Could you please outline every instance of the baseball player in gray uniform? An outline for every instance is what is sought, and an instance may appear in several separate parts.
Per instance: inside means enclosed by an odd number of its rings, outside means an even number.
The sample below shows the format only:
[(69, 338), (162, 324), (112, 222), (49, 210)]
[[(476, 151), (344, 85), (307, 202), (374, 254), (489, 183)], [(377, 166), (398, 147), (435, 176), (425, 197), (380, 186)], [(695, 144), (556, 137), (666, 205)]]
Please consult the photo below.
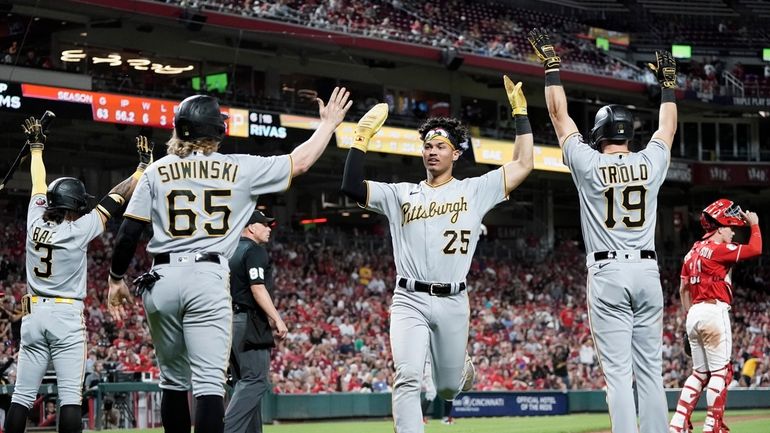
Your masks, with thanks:
[(69, 177), (59, 178), (47, 186), (45, 168), (42, 157), (45, 139), (40, 122), (31, 117), (22, 125), (31, 151), (31, 167), (32, 189), (27, 218), (26, 259), (27, 294), (22, 299), (23, 314), (17, 376), (12, 402), (5, 420), (5, 432), (20, 433), (25, 431), (28, 413), (35, 400), (44, 374), (52, 360), (56, 372), (58, 393), (61, 404), (59, 415), (59, 432), (81, 432), (81, 405), (86, 353), (86, 339), (83, 312), (86, 289), (87, 263), (86, 252), (88, 243), (104, 231), (104, 225), (111, 215), (120, 210), (132, 194), (138, 178), (152, 158), (152, 150), (145, 137), (136, 137), (140, 163), (134, 175), (117, 185), (101, 200), (96, 208), (89, 210), (89, 197), (81, 180)]
[(549, 35), (539, 28), (529, 32), (529, 39), (545, 67), (545, 93), (548, 110), (562, 149), (564, 161), (570, 170), (579, 195), (582, 231), (586, 249), (588, 270), (587, 297), (590, 325), (594, 342), (607, 385), (607, 397), (613, 433), (638, 432), (633, 387), (635, 378), (639, 402), (640, 431), (647, 433), (667, 433), (667, 407), (662, 381), (662, 325), (663, 297), (654, 244), (658, 191), (665, 178), (670, 158), (670, 149), (677, 127), (677, 111), (674, 92), (677, 67), (672, 56), (665, 52), (656, 52), (657, 64), (652, 66), (662, 87), (662, 101), (659, 114), (659, 128), (645, 148), (637, 152), (629, 152), (629, 144), (633, 136), (633, 114), (622, 105), (603, 106), (597, 114), (589, 143), (585, 142), (567, 111), (567, 100), (559, 76), (560, 59), (556, 54)]
[(479, 236), (482, 217), (522, 182), (533, 168), (533, 138), (526, 111), (526, 101), (519, 83), (515, 85), (505, 76), (504, 81), (517, 129), (513, 160), (482, 176), (459, 180), (452, 176), (453, 164), (468, 147), (468, 131), (457, 119), (431, 118), (419, 128), (422, 144), (422, 157), (427, 179), (419, 183), (386, 183), (364, 180), (364, 158), (370, 138), (379, 130), (387, 116), (388, 104), (377, 104), (359, 122), (355, 132), (354, 143), (348, 154), (343, 179), (342, 192), (368, 209), (385, 215), (389, 220), (397, 277), (391, 310), (390, 337), (395, 370), (393, 397), (393, 414), (396, 433), (423, 432), (420, 398), (421, 381), (426, 357), (430, 351), (434, 383), (441, 398), (451, 400), (462, 390), (469, 390), (472, 385), (474, 368), (466, 352), (469, 321), (469, 305), (465, 280)]
[(146, 250), (154, 257), (152, 271), (142, 276), (139, 285), (161, 372), (162, 403), (161, 414), (165, 432), (190, 432), (191, 422), (186, 393), (191, 389), (196, 399), (195, 431), (202, 433), (223, 432), (225, 372), (230, 354), (232, 311), (229, 283), (228, 258), (234, 253), (241, 231), (252, 213), (259, 195), (284, 191), (289, 188), (292, 178), (307, 171), (320, 156), (352, 103), (345, 88), (335, 88), (327, 105), (319, 99), (320, 124), (310, 139), (293, 150), (290, 155), (263, 157), (247, 155), (226, 155), (216, 152), (225, 134), (227, 116), (222, 114), (217, 100), (213, 97), (196, 95), (182, 101), (175, 115), (174, 131), (167, 144), (168, 155), (154, 163), (139, 180), (137, 190), (127, 208), (116, 242), (109, 281), (110, 286), (109, 309), (117, 317), (124, 317), (123, 302), (129, 301), (131, 297), (123, 277), (134, 254), (139, 237), (146, 224), (152, 224), (153, 234)]

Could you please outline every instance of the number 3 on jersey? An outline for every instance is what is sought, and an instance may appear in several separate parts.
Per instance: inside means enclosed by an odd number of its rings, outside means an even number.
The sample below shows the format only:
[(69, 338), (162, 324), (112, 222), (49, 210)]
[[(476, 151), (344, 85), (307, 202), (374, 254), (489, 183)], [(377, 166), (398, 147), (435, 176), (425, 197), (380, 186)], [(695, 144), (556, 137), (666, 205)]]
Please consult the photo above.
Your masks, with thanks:
[[(192, 190), (171, 190), (167, 196), (169, 224), (168, 233), (175, 237), (185, 237), (192, 236), (197, 229), (197, 214), (191, 207), (198, 198)], [(223, 236), (229, 231), (229, 217), (232, 210), (226, 205), (218, 205), (214, 203), (215, 198), (228, 199), (231, 195), (231, 190), (205, 190), (203, 196), (203, 210), (212, 219), (220, 219), (216, 214), (221, 214), (221, 226), (216, 226), (210, 221), (203, 224), (203, 229), (211, 236)]]
[[(620, 192), (622, 197), (621, 206), (626, 212), (621, 220), (627, 228), (638, 228), (644, 226), (645, 218), (646, 188), (642, 185), (625, 186)], [(615, 191), (620, 188), (610, 187), (605, 191), (604, 195), (606, 202), (606, 215), (605, 224), (607, 228), (611, 229), (615, 228), (617, 222), (615, 218)]]

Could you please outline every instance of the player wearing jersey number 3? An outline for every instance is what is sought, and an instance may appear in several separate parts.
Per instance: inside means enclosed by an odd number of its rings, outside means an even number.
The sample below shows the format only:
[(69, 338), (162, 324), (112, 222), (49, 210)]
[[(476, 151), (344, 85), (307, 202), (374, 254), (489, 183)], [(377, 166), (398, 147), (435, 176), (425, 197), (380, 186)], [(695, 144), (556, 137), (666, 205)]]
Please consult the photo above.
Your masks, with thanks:
[[(762, 255), (762, 242), (757, 213), (744, 212), (730, 200), (720, 199), (705, 208), (701, 215), (701, 223), (706, 233), (701, 241), (696, 242), (685, 257), (681, 273), (680, 295), (683, 308), (687, 315), (685, 342), (692, 358), (693, 372), (686, 380), (675, 412), (670, 423), (669, 433), (679, 433), (691, 430), (690, 416), (704, 387), (706, 387), (707, 415), (703, 429), (704, 432), (725, 433), (729, 431), (724, 422), (723, 418), (728, 386), (732, 378), (731, 358), (732, 352), (732, 338), (729, 312), (732, 299), (731, 268), (735, 263)], [(733, 227), (750, 226), (751, 233), (748, 244), (743, 245), (731, 242), (734, 235)]]
[(153, 255), (153, 271), (142, 276), (143, 303), (159, 363), (162, 394), (161, 415), (165, 433), (190, 432), (191, 422), (187, 396), (191, 387), (196, 400), (195, 431), (199, 433), (219, 433), (223, 431), (225, 373), (230, 353), (233, 314), (230, 295), (228, 258), (234, 253), (242, 230), (252, 215), (259, 195), (284, 191), (289, 188), (292, 178), (306, 172), (318, 159), (352, 103), (345, 89), (335, 88), (327, 105), (318, 99), (320, 118), (318, 128), (310, 138), (287, 155), (264, 157), (248, 155), (221, 154), (217, 152), (226, 130), (226, 115), (222, 114), (217, 99), (197, 94), (182, 101), (175, 115), (173, 133), (167, 144), (167, 155), (150, 166), (141, 178), (125, 213), (125, 219), (118, 234), (110, 271), (108, 309), (119, 318), (124, 317), (123, 302), (131, 298), (123, 278), (133, 256), (140, 236), (146, 224), (152, 224), (153, 234), (146, 250)]
[[(596, 350), (607, 385), (607, 399), (613, 433), (666, 433), (668, 428), (667, 406), (662, 381), (662, 327), (663, 297), (654, 243), (658, 191), (665, 178), (669, 163), (671, 146), (677, 126), (677, 111), (674, 92), (676, 76), (676, 64), (670, 53), (656, 52), (656, 65), (650, 65), (657, 75), (662, 91), (658, 129), (644, 149), (632, 153), (629, 148), (634, 128), (633, 114), (624, 106), (616, 105), (603, 106), (597, 113), (589, 142), (585, 142), (567, 111), (567, 100), (559, 76), (560, 60), (549, 35), (540, 28), (529, 32), (529, 40), (545, 67), (545, 92), (547, 107), (563, 153), (564, 162), (569, 168), (579, 195), (582, 231), (587, 254), (588, 279), (587, 284), (587, 299), (590, 325)], [(633, 386), (635, 379), (639, 403), (636, 411)]]
[(87, 202), (91, 197), (80, 180), (70, 177), (58, 178), (46, 187), (46, 172), (42, 157), (45, 139), (39, 119), (29, 118), (23, 126), (31, 152), (31, 165), (32, 191), (28, 210), (26, 244), (26, 273), (28, 289), (22, 300), (23, 315), (17, 377), (10, 407), (5, 418), (5, 433), (21, 433), (26, 430), (28, 412), (35, 401), (43, 376), (52, 360), (56, 373), (58, 396), (61, 406), (58, 419), (58, 432), (73, 433), (82, 431), (81, 416), (82, 389), (86, 354), (86, 335), (83, 312), (87, 278), (87, 247), (91, 240), (103, 233), (106, 221), (122, 208), (131, 195), (141, 174), (152, 160), (152, 148), (146, 137), (138, 136), (136, 141), (140, 162), (135, 173), (116, 186), (92, 209)]
[(533, 138), (527, 116), (526, 103), (520, 83), (515, 84), (504, 76), (504, 83), (516, 125), (517, 134), (512, 161), (482, 176), (459, 180), (452, 177), (453, 164), (469, 146), (468, 132), (457, 119), (431, 118), (420, 127), (423, 163), (427, 172), (427, 179), (419, 183), (384, 183), (364, 180), (364, 157), (370, 139), (381, 127), (387, 116), (387, 104), (378, 104), (359, 121), (345, 167), (342, 190), (345, 194), (367, 208), (386, 216), (390, 224), (397, 278), (391, 311), (390, 334), (395, 373), (393, 396), (393, 415), (396, 433), (424, 432), (420, 401), (421, 381), (427, 354), (430, 350), (434, 382), (440, 397), (451, 401), (461, 390), (468, 391), (472, 386), (474, 371), (472, 363), (466, 352), (469, 322), (469, 304), (465, 280), (480, 233), (481, 220), (488, 211), (503, 200), (523, 181), (533, 168)]

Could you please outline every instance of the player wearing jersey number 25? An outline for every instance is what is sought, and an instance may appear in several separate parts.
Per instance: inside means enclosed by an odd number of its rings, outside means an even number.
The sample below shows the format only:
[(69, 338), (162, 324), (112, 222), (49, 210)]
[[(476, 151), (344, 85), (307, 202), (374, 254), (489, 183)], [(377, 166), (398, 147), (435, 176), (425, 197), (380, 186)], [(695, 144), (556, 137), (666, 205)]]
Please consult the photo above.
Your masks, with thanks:
[[(677, 109), (675, 101), (676, 64), (669, 52), (656, 52), (656, 65), (651, 65), (662, 87), (658, 129), (643, 149), (632, 151), (634, 121), (632, 112), (622, 105), (608, 105), (597, 111), (590, 139), (585, 141), (568, 113), (566, 95), (560, 80), (560, 61), (550, 35), (542, 29), (533, 29), (528, 38), (545, 69), (545, 93), (547, 107), (567, 165), (579, 194), (582, 232), (586, 249), (588, 270), (587, 299), (590, 324), (595, 347), (607, 385), (607, 400), (613, 433), (667, 433), (667, 408), (662, 379), (662, 330), (663, 296), (654, 243), (658, 192), (665, 179), (670, 157), (670, 150), (677, 124)], [(638, 412), (634, 396), (634, 381), (638, 397)]]
[(221, 114), (217, 99), (197, 94), (182, 101), (175, 115), (174, 130), (167, 144), (168, 155), (152, 164), (141, 178), (125, 213), (125, 219), (118, 233), (110, 270), (108, 308), (119, 320), (126, 316), (122, 304), (131, 298), (124, 277), (146, 224), (152, 224), (153, 234), (146, 250), (154, 257), (152, 271), (142, 277), (143, 303), (159, 363), (162, 394), (161, 415), (165, 432), (190, 432), (191, 424), (187, 395), (191, 387), (196, 400), (195, 431), (201, 433), (219, 433), (223, 431), (225, 374), (230, 352), (233, 312), (228, 288), (229, 278), (228, 259), (236, 249), (240, 234), (253, 212), (259, 195), (284, 191), (289, 188), (291, 179), (307, 171), (321, 155), (352, 103), (345, 88), (335, 88), (327, 105), (318, 99), (320, 119), (318, 128), (310, 138), (287, 155), (265, 157), (217, 153), (219, 145), (225, 134), (227, 115)]
[(520, 86), (504, 76), (504, 83), (516, 125), (517, 134), (512, 161), (482, 176), (459, 180), (452, 177), (453, 166), (463, 152), (469, 149), (469, 137), (466, 129), (457, 119), (435, 118), (427, 120), (419, 129), (422, 146), (422, 156), (427, 179), (419, 183), (387, 183), (364, 180), (364, 158), (370, 140), (386, 120), (388, 108), (387, 104), (378, 104), (359, 121), (347, 159), (343, 179), (342, 192), (368, 209), (386, 215), (390, 224), (397, 278), (391, 311), (390, 332), (395, 372), (393, 395), (393, 415), (396, 433), (418, 433), (424, 430), (420, 401), (421, 381), (428, 351), (433, 369), (433, 379), (439, 396), (450, 401), (462, 390), (467, 391), (472, 387), (474, 368), (466, 352), (470, 311), (465, 281), (480, 233), (481, 220), (490, 209), (507, 198), (508, 194), (523, 181), (533, 168), (533, 138), (527, 116), (526, 101)]
[[(730, 200), (720, 199), (705, 208), (701, 215), (701, 224), (706, 233), (701, 241), (696, 242), (685, 257), (681, 273), (680, 296), (683, 309), (687, 313), (685, 341), (689, 346), (694, 372), (686, 379), (675, 413), (670, 422), (669, 433), (680, 433), (691, 430), (690, 416), (704, 388), (706, 388), (707, 416), (703, 428), (703, 432), (724, 433), (730, 432), (723, 420), (728, 387), (732, 378), (731, 360), (732, 356), (732, 335), (729, 314), (732, 298), (731, 269), (737, 262), (746, 260), (762, 255), (762, 241), (757, 214), (753, 212), (744, 212)], [(734, 227), (741, 227), (750, 225), (750, 236), (748, 244), (733, 243)]]

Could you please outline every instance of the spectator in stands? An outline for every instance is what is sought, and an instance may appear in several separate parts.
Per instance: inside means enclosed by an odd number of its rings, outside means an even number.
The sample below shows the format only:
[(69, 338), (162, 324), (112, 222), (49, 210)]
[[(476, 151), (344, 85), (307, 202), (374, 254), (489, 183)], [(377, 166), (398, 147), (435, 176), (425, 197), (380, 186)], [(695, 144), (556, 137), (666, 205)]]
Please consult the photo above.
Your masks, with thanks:
[(54, 400), (50, 400), (45, 403), (45, 408), (43, 416), (41, 420), (38, 425), (39, 427), (50, 426), (56, 426), (56, 403)]

